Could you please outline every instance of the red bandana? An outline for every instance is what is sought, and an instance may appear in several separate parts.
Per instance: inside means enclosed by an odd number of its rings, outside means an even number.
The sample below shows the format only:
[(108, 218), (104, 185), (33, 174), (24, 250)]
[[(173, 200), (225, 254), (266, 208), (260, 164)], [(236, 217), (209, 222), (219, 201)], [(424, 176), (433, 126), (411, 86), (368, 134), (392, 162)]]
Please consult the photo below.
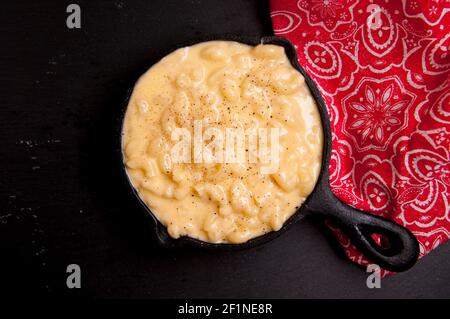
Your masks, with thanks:
[[(319, 87), (327, 104), (333, 133), (333, 148), (330, 169), (330, 181), (333, 193), (343, 201), (362, 210), (386, 217), (409, 228), (419, 240), (421, 257), (449, 239), (450, 235), (450, 62), (450, 0), (271, 0), (271, 15), (275, 34), (286, 37), (296, 45), (299, 61)], [(331, 226), (350, 259), (362, 265), (369, 263), (339, 230)]]

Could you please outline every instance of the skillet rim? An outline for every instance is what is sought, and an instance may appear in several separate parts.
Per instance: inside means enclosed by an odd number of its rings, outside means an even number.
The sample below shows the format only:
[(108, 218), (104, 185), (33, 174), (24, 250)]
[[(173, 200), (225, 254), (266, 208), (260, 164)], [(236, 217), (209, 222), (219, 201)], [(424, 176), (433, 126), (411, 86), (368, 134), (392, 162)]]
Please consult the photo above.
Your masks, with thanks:
[[(288, 39), (277, 36), (239, 36), (231, 34), (225, 34), (223, 35), (213, 35), (206, 37), (196, 38), (163, 51), (162, 55), (155, 60), (144, 72), (139, 75), (132, 85), (127, 91), (120, 107), (120, 113), (117, 125), (118, 135), (116, 139), (117, 145), (118, 160), (122, 178), (130, 197), (134, 197), (134, 202), (139, 203), (138, 208), (146, 217), (150, 221), (150, 225), (153, 229), (152, 233), (160, 246), (166, 248), (182, 247), (187, 246), (200, 248), (210, 250), (239, 250), (256, 247), (273, 240), (281, 235), (289, 229), (296, 223), (311, 212), (308, 208), (311, 201), (320, 201), (321, 198), (325, 198), (324, 193), (322, 196), (320, 191), (324, 186), (329, 190), (328, 179), (328, 173), (331, 148), (331, 128), (326, 107), (322, 96), (317, 86), (310, 76), (298, 62), (297, 53), (295, 47)], [(177, 239), (170, 237), (165, 226), (160, 222), (156, 216), (140, 197), (137, 191), (132, 184), (127, 173), (124, 161), (122, 142), (123, 132), (123, 125), (129, 101), (135, 86), (143, 74), (144, 74), (164, 57), (177, 49), (208, 41), (233, 41), (249, 45), (255, 46), (259, 44), (272, 44), (284, 47), (287, 56), (292, 66), (302, 74), (314, 100), (318, 108), (322, 124), (323, 136), (322, 162), (320, 172), (316, 183), (313, 190), (292, 216), (287, 219), (278, 231), (272, 231), (249, 240), (246, 242), (237, 244), (227, 243), (212, 243), (186, 236), (179, 237)]]

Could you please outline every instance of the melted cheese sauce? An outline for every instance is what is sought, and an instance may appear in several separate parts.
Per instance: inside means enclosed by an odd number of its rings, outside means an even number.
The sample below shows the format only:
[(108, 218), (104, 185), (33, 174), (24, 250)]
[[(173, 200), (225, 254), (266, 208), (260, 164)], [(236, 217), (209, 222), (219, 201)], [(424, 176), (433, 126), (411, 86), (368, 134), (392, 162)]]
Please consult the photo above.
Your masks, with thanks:
[[(259, 45), (255, 47), (228, 41), (211, 41), (176, 50), (149, 69), (138, 81), (131, 96), (124, 121), (122, 142), (125, 166), (130, 180), (142, 199), (161, 223), (166, 226), (171, 237), (187, 236), (214, 243), (242, 243), (271, 231), (278, 231), (287, 219), (293, 215), (312, 191), (317, 180), (322, 160), (323, 134), (319, 111), (301, 74), (291, 66), (282, 47), (273, 45)], [(171, 135), (176, 127), (185, 127), (192, 133), (194, 120), (202, 120), (203, 128), (212, 127), (223, 129), (232, 127), (249, 128), (279, 128), (279, 169), (270, 175), (261, 173), (262, 162), (250, 163), (175, 163), (171, 160), (170, 149), (178, 142), (172, 140)]]

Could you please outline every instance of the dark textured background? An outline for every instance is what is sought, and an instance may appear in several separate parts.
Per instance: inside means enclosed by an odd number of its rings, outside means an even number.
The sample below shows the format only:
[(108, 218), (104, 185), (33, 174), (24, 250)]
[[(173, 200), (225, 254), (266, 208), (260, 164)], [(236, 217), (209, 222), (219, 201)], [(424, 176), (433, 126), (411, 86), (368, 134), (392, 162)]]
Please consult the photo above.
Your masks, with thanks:
[[(2, 38), (0, 116), (1, 149), (0, 154), (0, 291), (7, 296), (17, 293), (41, 296), (48, 294), (68, 296), (77, 295), (92, 297), (239, 297), (450, 297), (450, 244), (439, 248), (407, 272), (383, 280), (381, 289), (371, 290), (366, 287), (366, 272), (344, 259), (334, 240), (319, 221), (304, 220), (274, 241), (262, 247), (238, 252), (209, 252), (193, 250), (163, 250), (155, 246), (143, 219), (123, 192), (112, 150), (114, 143), (114, 123), (120, 103), (131, 83), (164, 52), (178, 43), (213, 34), (270, 35), (271, 31), (268, 4), (264, 1), (76, 1), (82, 9), (82, 30), (70, 30), (65, 27), (67, 1), (17, 1), (2, 5), (0, 12)], [(65, 287), (66, 266), (71, 263), (80, 264), (82, 271), (82, 289), (72, 292)]]

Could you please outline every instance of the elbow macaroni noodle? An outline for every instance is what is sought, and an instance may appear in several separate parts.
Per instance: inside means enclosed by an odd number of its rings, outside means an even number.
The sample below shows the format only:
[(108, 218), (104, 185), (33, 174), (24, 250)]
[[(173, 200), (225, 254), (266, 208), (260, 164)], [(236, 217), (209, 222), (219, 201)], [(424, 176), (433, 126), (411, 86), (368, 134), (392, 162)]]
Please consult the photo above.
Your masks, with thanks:
[[(130, 99), (124, 121), (122, 143), (125, 164), (129, 179), (141, 198), (165, 227), (172, 238), (187, 236), (214, 243), (242, 243), (271, 231), (278, 231), (312, 191), (319, 175), (322, 158), (323, 136), (319, 111), (301, 74), (291, 66), (282, 47), (273, 45), (259, 45), (254, 47), (231, 41), (211, 41), (176, 50), (149, 69), (138, 81)], [(260, 136), (246, 135), (247, 140), (242, 139), (245, 161), (230, 161), (228, 157), (229, 136), (228, 129), (234, 129), (233, 133), (259, 132)], [(266, 145), (271, 148), (275, 145), (276, 170), (264, 172), (264, 159), (267, 154), (256, 148)], [(262, 138), (261, 133), (266, 133), (274, 129), (277, 133), (276, 138)], [(182, 152), (183, 161), (173, 158), (174, 150)], [(223, 150), (226, 144), (225, 156), (212, 156)], [(179, 138), (184, 138), (186, 143), (180, 146)], [(219, 134), (221, 130), (228, 133)]]

